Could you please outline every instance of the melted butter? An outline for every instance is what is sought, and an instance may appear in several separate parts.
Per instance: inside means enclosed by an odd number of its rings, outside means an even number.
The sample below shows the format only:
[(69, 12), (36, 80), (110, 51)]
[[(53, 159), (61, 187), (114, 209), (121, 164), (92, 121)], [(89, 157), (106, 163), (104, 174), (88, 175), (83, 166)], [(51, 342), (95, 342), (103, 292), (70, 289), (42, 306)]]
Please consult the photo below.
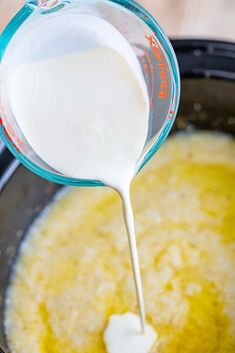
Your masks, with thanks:
[(230, 335), (230, 324), (228, 318), (223, 314), (224, 307), (218, 294), (213, 288), (213, 285), (206, 283), (203, 286), (201, 283), (201, 291), (197, 294), (188, 297), (188, 315), (182, 326), (177, 329), (166, 344), (162, 346), (162, 351), (171, 353), (180, 352), (195, 352), (199, 351), (220, 353), (225, 352), (234, 352), (234, 342)]
[[(138, 244), (146, 305), (147, 320), (158, 333), (158, 346), (153, 348), (151, 353), (216, 353), (233, 353), (235, 349), (235, 219), (234, 215), (235, 205), (235, 144), (232, 139), (210, 134), (194, 134), (188, 137), (176, 137), (169, 139), (158, 155), (135, 180), (132, 191)], [(101, 188), (70, 191), (50, 208), (49, 213), (37, 223), (24, 243), (8, 293), (6, 312), (6, 333), (13, 353), (106, 353), (103, 334), (111, 315), (132, 312), (138, 314), (127, 240), (121, 212), (120, 200), (114, 192)]]

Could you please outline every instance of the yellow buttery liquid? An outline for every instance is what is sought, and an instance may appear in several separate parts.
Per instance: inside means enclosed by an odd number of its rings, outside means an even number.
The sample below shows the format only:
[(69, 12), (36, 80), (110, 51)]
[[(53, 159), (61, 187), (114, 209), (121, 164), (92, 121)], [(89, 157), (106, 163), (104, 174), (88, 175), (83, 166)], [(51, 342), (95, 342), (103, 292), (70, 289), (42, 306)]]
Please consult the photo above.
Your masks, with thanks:
[[(148, 322), (157, 330), (159, 339), (152, 352), (161, 353), (234, 353), (235, 349), (235, 154), (235, 143), (232, 139), (210, 134), (194, 134), (187, 136), (170, 138), (158, 155), (134, 181), (132, 191), (136, 225), (137, 238)], [(110, 315), (124, 313), (128, 311), (138, 313), (127, 239), (121, 212), (120, 199), (116, 193), (104, 188), (88, 189), (72, 189), (54, 204), (33, 229), (21, 248), (21, 254), (15, 267), (6, 302), (6, 330), (8, 342), (13, 353), (105, 353), (103, 334)]]

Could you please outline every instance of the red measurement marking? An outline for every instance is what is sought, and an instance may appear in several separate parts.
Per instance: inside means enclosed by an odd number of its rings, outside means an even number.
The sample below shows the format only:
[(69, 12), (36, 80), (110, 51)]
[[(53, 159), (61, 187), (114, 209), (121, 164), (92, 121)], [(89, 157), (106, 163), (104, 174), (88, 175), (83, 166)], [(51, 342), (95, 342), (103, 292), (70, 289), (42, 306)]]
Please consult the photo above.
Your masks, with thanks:
[(148, 40), (151, 47), (154, 55), (159, 63), (158, 66), (158, 67), (160, 71), (160, 85), (158, 93), (158, 97), (162, 99), (165, 99), (167, 95), (168, 91), (168, 86), (166, 74), (166, 68), (161, 51), (156, 42), (152, 36), (146, 36), (145, 34), (146, 39)]
[(14, 138), (14, 142), (16, 143), (14, 143), (17, 147), (18, 150), (20, 147), (20, 149), (24, 149), (25, 147), (25, 143), (16, 136)]
[[(18, 138), (14, 133), (13, 129), (11, 128), (10, 124), (7, 124), (8, 130), (9, 130), (9, 134), (8, 132), (6, 128), (6, 127), (3, 126), (3, 120), (1, 116), (0, 117), (0, 126), (4, 127), (3, 128), (3, 130), (5, 134), (8, 139), (12, 144), (12, 145), (19, 153), (21, 152), (19, 148), (17, 147), (16, 143), (14, 143), (10, 135), (10, 133), (13, 137), (15, 135), (15, 141), (19, 143), (22, 147), (24, 146), (23, 142), (18, 139)], [(6, 122), (6, 118), (4, 115), (4, 119)], [(2, 107), (1, 105), (1, 109), (2, 111)]]
[(150, 104), (150, 108), (152, 105), (153, 99), (155, 88), (155, 78), (154, 69), (151, 59), (147, 50), (146, 48), (145, 51), (145, 56), (149, 65), (149, 69), (151, 74), (152, 84), (151, 91), (152, 89), (151, 93)]
[(10, 142), (12, 143), (13, 142), (11, 137), (5, 127), (3, 129), (5, 134)]
[(150, 103), (150, 108), (152, 105), (153, 99), (155, 87), (154, 72), (153, 68), (152, 70), (150, 69), (152, 80), (152, 93)]
[(145, 60), (145, 54), (144, 54), (141, 59), (143, 63), (144, 72), (145, 74), (146, 82), (147, 88), (149, 84), (148, 70), (148, 66)]
[(174, 111), (172, 110), (170, 110), (169, 114), (168, 119), (173, 120), (174, 118)]
[(3, 128), (3, 130), (7, 138), (12, 145), (14, 147), (15, 147), (18, 152), (20, 152), (20, 149), (23, 149), (25, 146), (24, 142), (18, 137), (14, 131), (9, 123), (4, 124), (3, 121), (4, 119), (5, 123), (7, 121), (5, 116), (3, 116), (3, 120), (0, 116), (0, 126), (4, 127)]
[(20, 149), (18, 148), (16, 144), (13, 143), (13, 147), (20, 153), (21, 153)]

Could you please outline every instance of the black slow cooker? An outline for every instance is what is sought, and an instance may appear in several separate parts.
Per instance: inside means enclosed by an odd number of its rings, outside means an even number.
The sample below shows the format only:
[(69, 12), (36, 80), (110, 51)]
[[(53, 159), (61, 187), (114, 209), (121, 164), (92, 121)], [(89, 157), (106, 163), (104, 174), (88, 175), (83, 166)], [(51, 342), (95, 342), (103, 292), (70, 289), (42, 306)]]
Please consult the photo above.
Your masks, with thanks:
[[(233, 135), (235, 134), (235, 44), (223, 42), (202, 40), (176, 40), (172, 42), (178, 58), (182, 81), (182, 93), (179, 113), (172, 134), (179, 130), (188, 130), (193, 129), (221, 131)], [(34, 220), (61, 186), (54, 184), (42, 179), (28, 171), (16, 161), (9, 151), (0, 145), (0, 263), (0, 352), (8, 353), (7, 347), (4, 335), (4, 295), (12, 265), (16, 257), (19, 244), (27, 230)]]

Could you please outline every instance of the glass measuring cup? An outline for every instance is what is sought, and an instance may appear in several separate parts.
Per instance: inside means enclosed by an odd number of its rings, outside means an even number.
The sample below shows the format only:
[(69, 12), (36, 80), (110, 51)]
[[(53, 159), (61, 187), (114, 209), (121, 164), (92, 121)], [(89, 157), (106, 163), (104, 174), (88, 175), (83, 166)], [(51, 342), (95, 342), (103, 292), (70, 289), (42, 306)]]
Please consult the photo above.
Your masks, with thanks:
[[(178, 65), (171, 44), (159, 26), (149, 13), (134, 1), (120, 0), (54, 0), (44, 1), (28, 0), (25, 5), (10, 23), (0, 37), (0, 50), (1, 70), (0, 135), (7, 146), (14, 155), (22, 164), (35, 173), (51, 181), (66, 185), (89, 186), (103, 185), (99, 181), (70, 178), (47, 165), (31, 147), (17, 123), (4, 90), (4, 81), (7, 74), (18, 65), (42, 58), (68, 54), (75, 51), (81, 44), (76, 39), (76, 25), (68, 19), (79, 14), (90, 14), (104, 19), (113, 25), (128, 41), (138, 58), (148, 90), (150, 105), (149, 127), (147, 140), (142, 154), (136, 166), (136, 173), (142, 168), (162, 144), (166, 138), (173, 124), (178, 107), (180, 91), (180, 83)], [(62, 15), (67, 17), (68, 21), (59, 22)]]

